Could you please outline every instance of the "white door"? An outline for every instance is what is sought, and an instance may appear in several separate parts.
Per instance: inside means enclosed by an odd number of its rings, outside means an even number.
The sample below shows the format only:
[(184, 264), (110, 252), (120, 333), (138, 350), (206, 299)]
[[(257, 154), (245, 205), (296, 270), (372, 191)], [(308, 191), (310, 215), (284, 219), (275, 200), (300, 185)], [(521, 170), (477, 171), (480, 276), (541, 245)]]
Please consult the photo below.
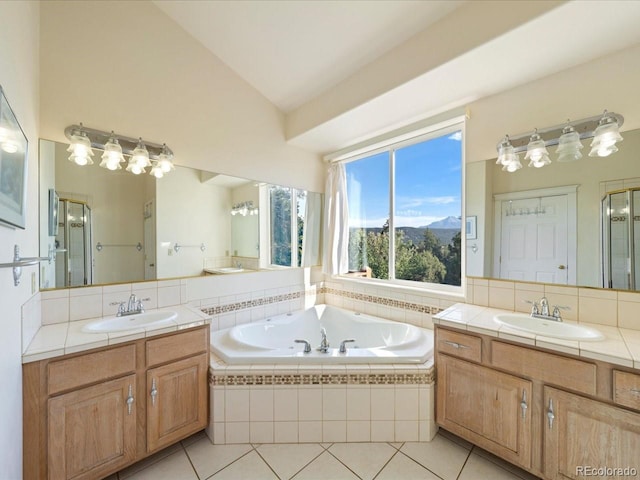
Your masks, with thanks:
[(144, 260), (145, 280), (155, 280), (157, 275), (156, 264), (156, 237), (155, 214), (154, 202), (152, 200), (145, 203), (144, 208)]
[(506, 279), (561, 284), (568, 284), (568, 267), (576, 268), (568, 264), (568, 200), (566, 195), (506, 200), (502, 200), (500, 211), (501, 236), (499, 258), (499, 277)]

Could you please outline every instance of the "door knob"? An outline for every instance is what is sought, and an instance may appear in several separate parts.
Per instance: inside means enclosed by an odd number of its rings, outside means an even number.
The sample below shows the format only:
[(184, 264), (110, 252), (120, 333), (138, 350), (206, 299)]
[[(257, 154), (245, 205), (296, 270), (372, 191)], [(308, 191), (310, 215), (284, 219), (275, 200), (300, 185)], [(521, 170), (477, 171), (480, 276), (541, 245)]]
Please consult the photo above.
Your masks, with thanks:
[(564, 265), (560, 265), (559, 264), (558, 269), (562, 270), (566, 269), (566, 266)]

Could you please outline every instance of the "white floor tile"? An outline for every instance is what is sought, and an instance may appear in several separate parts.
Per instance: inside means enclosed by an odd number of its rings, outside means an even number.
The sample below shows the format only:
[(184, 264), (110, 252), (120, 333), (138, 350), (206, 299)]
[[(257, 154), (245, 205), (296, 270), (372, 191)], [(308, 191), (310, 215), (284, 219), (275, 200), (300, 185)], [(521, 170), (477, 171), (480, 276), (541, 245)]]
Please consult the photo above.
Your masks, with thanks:
[(294, 477), (295, 480), (358, 480), (358, 477), (329, 453), (326, 451), (317, 458)]
[(131, 480), (198, 480), (198, 477), (194, 471), (192, 466), (184, 450), (180, 450), (142, 470), (128, 477)]
[(278, 480), (278, 478), (269, 467), (255, 451), (251, 452), (234, 462), (210, 478), (212, 480), (234, 480), (243, 479)]
[(476, 480), (481, 478), (485, 478), (495, 480), (520, 480), (522, 478), (500, 467), (494, 463), (472, 452), (462, 472), (458, 478), (460, 480)]
[(281, 479), (289, 479), (320, 455), (324, 450), (319, 444), (283, 444), (271, 445), (265, 444), (256, 449), (262, 457), (271, 467)]
[(396, 480), (400, 479), (405, 480), (437, 480), (438, 477), (422, 466), (406, 456), (399, 452), (394, 456), (391, 460), (384, 468), (376, 478), (376, 480)]
[(188, 455), (198, 475), (202, 479), (206, 478), (217, 472), (244, 455), (252, 449), (251, 445), (244, 444), (228, 445), (213, 445), (208, 438), (204, 438), (190, 445), (186, 449)]
[(339, 459), (343, 463), (364, 480), (368, 480), (373, 479), (376, 475), (380, 471), (393, 455), (398, 451), (386, 443), (336, 443), (329, 448), (329, 452)]
[(400, 451), (404, 453), (445, 480), (455, 480), (460, 472), (469, 454), (468, 450), (461, 446), (437, 434), (431, 442), (413, 443), (405, 443)]

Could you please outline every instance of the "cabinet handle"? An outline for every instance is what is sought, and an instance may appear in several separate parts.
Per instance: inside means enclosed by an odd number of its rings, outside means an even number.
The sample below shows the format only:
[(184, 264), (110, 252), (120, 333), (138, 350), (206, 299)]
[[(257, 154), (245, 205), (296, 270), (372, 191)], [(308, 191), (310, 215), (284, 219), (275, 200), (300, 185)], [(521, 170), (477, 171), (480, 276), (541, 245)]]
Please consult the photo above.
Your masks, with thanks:
[(522, 411), (522, 418), (525, 419), (526, 417), (526, 411), (528, 407), (527, 401), (526, 390), (523, 390), (522, 399), (521, 403), (520, 404)]
[(134, 398), (132, 389), (132, 385), (128, 385), (128, 395), (126, 401), (128, 415), (131, 415), (132, 411), (132, 406), (134, 402)]
[(457, 349), (465, 349), (469, 348), (468, 346), (454, 342), (448, 341), (444, 341), (444, 343)]
[(155, 405), (156, 398), (158, 394), (158, 390), (156, 384), (156, 380), (154, 379), (153, 378), (152, 383), (150, 394), (152, 401), (152, 406), (156, 406)]
[(640, 395), (640, 389), (638, 389), (633, 388), (629, 390), (632, 392), (631, 393), (635, 394), (636, 395)]
[(547, 412), (547, 416), (549, 425), (549, 429), (552, 429), (553, 425), (553, 422), (555, 418), (553, 403), (552, 399), (549, 399), (549, 406)]

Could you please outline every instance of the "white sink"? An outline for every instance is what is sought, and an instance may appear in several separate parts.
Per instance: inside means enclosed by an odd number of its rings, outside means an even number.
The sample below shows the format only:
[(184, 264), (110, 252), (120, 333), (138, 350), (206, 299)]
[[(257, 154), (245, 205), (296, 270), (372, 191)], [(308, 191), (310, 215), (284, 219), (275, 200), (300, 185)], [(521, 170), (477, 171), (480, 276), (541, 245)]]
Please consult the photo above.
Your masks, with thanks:
[(215, 268), (205, 269), (206, 272), (217, 274), (223, 274), (238, 273), (246, 271), (247, 270), (243, 268), (231, 267), (222, 267), (220, 268)]
[(499, 314), (494, 317), (497, 322), (512, 328), (543, 336), (570, 340), (583, 341), (595, 341), (604, 339), (604, 336), (598, 331), (592, 328), (577, 324), (553, 321), (536, 318), (524, 314), (510, 313), (505, 314)]
[(148, 312), (118, 317), (108, 317), (99, 319), (86, 324), (82, 329), (83, 332), (90, 333), (104, 333), (131, 330), (152, 326), (170, 325), (177, 316), (176, 311), (158, 311), (156, 312)]

